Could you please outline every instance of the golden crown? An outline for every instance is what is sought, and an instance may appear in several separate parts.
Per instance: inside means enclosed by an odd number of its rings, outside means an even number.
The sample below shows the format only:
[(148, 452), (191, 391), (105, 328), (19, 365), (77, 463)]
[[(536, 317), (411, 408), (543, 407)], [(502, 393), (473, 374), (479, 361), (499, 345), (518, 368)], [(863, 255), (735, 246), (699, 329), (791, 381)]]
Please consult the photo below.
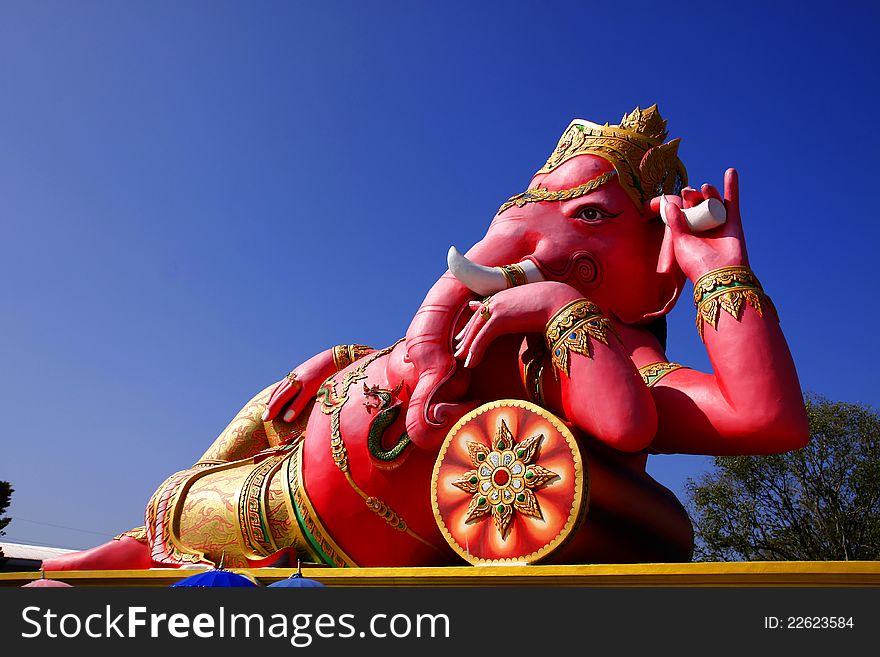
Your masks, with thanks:
[(591, 154), (607, 160), (614, 166), (625, 190), (638, 205), (662, 194), (679, 194), (682, 187), (687, 184), (687, 172), (677, 153), (680, 139), (675, 139), (663, 144), (667, 136), (666, 121), (662, 118), (655, 104), (643, 110), (638, 107), (624, 115), (619, 125), (600, 125), (580, 119), (573, 120), (563, 134), (552, 154), (537, 174), (549, 173), (564, 162), (578, 155)]

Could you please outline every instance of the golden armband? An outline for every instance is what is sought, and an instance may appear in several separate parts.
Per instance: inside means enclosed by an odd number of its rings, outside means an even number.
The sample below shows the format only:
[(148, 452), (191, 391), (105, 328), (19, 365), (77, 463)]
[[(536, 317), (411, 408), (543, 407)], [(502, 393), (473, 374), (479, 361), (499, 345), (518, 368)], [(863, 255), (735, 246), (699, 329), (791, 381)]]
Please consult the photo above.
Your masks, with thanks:
[(652, 387), (665, 376), (672, 372), (683, 368), (683, 366), (677, 363), (662, 361), (664, 362), (655, 362), (638, 368), (639, 374), (647, 387)]
[(525, 272), (521, 266), (517, 264), (509, 264), (498, 268), (501, 272), (505, 279), (508, 289), (514, 287), (524, 285), (528, 282)]
[(365, 345), (353, 344), (351, 345), (338, 345), (333, 348), (333, 358), (337, 373), (375, 350)]
[(558, 369), (569, 375), (570, 353), (574, 352), (592, 358), (590, 337), (608, 345), (607, 335), (609, 331), (617, 337), (609, 318), (604, 316), (597, 305), (585, 299), (579, 299), (568, 304), (555, 314), (547, 324), (545, 331), (545, 339), (550, 350), (552, 363)]
[(699, 278), (694, 285), (694, 302), (697, 309), (696, 323), (701, 339), (704, 339), (704, 323), (709, 323), (716, 331), (721, 309), (739, 321), (746, 305), (753, 307), (759, 316), (763, 316), (764, 309), (769, 308), (775, 312), (772, 302), (766, 294), (757, 278), (749, 268), (742, 266), (730, 266), (710, 271)]

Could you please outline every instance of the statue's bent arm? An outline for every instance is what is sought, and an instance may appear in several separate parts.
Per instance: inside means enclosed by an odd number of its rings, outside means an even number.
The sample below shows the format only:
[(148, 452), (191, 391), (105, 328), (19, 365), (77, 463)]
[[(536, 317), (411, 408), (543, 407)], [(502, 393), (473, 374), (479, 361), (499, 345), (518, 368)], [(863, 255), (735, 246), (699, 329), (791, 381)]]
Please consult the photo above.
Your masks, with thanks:
[(570, 376), (559, 373), (560, 398), (564, 417), (584, 431), (609, 446), (624, 452), (636, 452), (645, 449), (652, 441), (657, 431), (658, 417), (656, 406), (649, 389), (645, 386), (631, 359), (627, 356), (616, 337), (609, 335), (608, 344), (593, 340), (590, 357), (579, 354), (571, 355)]
[(803, 447), (809, 439), (809, 430), (797, 373), (774, 306), (749, 265), (740, 213), (738, 174), (733, 168), (725, 172), (723, 201), (728, 219), (709, 239), (693, 233), (686, 223), (681, 210), (703, 199), (723, 199), (712, 185), (703, 184), (701, 193), (689, 188), (682, 198), (664, 197), (661, 211), (667, 224), (678, 266), (693, 283), (698, 332), (705, 344), (714, 372), (710, 375), (682, 369), (671, 373), (653, 387), (660, 420), (658, 434), (653, 446), (657, 451), (721, 455), (777, 453)]
[(724, 312), (719, 315), (717, 330), (706, 326), (704, 336), (714, 375), (683, 368), (668, 374), (651, 389), (658, 409), (659, 423), (657, 436), (652, 447), (661, 452), (723, 455), (776, 453), (803, 447), (807, 442), (809, 434), (801, 391), (793, 361), (773, 309), (764, 309), (762, 317), (752, 307), (746, 307), (739, 321)]
[(262, 421), (270, 421), (280, 417), (286, 422), (292, 422), (315, 396), (321, 385), (327, 378), (376, 350), (363, 345), (354, 344), (350, 345), (339, 345), (319, 353), (295, 368), (273, 388)]

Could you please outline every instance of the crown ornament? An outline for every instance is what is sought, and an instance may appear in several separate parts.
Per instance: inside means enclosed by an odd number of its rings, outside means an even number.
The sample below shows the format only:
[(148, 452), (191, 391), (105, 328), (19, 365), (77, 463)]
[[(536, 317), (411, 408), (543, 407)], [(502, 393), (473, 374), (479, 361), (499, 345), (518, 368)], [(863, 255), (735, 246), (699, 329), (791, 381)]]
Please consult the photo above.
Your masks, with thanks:
[(638, 206), (657, 196), (664, 194), (678, 194), (687, 183), (687, 171), (678, 156), (679, 138), (663, 143), (667, 137), (666, 123), (655, 104), (643, 110), (638, 107), (623, 117), (618, 125), (605, 124), (601, 125), (581, 119), (574, 119), (565, 131), (545, 164), (535, 175), (549, 173), (568, 160), (581, 154), (592, 154), (607, 160), (614, 166), (624, 189)]
[[(657, 146), (664, 141), (668, 135), (666, 128), (667, 121), (662, 118), (656, 104), (643, 111), (638, 106), (630, 113), (624, 115), (618, 127), (622, 129), (631, 131)], [(606, 122), (605, 127), (610, 127)]]

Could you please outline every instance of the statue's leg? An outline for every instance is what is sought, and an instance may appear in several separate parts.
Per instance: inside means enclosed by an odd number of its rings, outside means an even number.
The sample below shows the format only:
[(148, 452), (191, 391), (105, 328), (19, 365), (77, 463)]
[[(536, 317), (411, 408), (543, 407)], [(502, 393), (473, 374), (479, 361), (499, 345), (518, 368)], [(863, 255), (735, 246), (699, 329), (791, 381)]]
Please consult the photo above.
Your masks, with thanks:
[(146, 543), (135, 539), (130, 536), (121, 536), (94, 548), (78, 552), (71, 553), (43, 561), (42, 568), (46, 571), (79, 570), (113, 570), (146, 569), (153, 566), (149, 548)]
[[(249, 458), (268, 448), (277, 446), (301, 435), (308, 420), (308, 413), (304, 413), (292, 423), (286, 423), (279, 419), (263, 423), (262, 416), (271, 392), (277, 383), (256, 394), (233, 419), (191, 470), (178, 473), (182, 476), (190, 472), (202, 471), (206, 466), (223, 464)], [(150, 544), (146, 527), (138, 527), (98, 547), (48, 560), (43, 565), (48, 570), (117, 569), (134, 569), (149, 568), (156, 565), (175, 565), (162, 560), (156, 561), (155, 546)], [(159, 522), (173, 522), (173, 513), (166, 518), (167, 511), (157, 514), (152, 525), (153, 533), (157, 534)]]
[(169, 531), (174, 546), (168, 546), (167, 555), (188, 559), (187, 554), (201, 555), (205, 561), (217, 564), (221, 562), (230, 567), (256, 567), (271, 565), (292, 550), (292, 564), (296, 562), (296, 553), (302, 551), (303, 557), (309, 560), (308, 547), (292, 506), (290, 460), (293, 451), (301, 448), (294, 446), (239, 461), (193, 469), (185, 494), (181, 494), (171, 515), (177, 519)]
[(268, 422), (263, 422), (262, 417), (271, 393), (277, 384), (273, 384), (260, 392), (248, 402), (229, 424), (199, 460), (198, 464), (212, 464), (230, 462), (250, 457), (270, 447), (274, 447), (301, 433), (304, 427), (300, 426), (307, 418), (298, 418), (291, 424), (278, 419)]
[(176, 473), (167, 479), (154, 494), (147, 507), (143, 540), (150, 546), (153, 561), (164, 566), (198, 562), (205, 559), (215, 562), (225, 551), (228, 564), (245, 565), (244, 557), (251, 554), (246, 550), (237, 560), (234, 546), (241, 543), (232, 529), (237, 526), (241, 510), (233, 508), (239, 492), (257, 465), (272, 455), (273, 449), (301, 436), (309, 415), (305, 413), (290, 423), (278, 419), (266, 422), (262, 421), (274, 384), (255, 395), (233, 419), (202, 457), (190, 468)]

